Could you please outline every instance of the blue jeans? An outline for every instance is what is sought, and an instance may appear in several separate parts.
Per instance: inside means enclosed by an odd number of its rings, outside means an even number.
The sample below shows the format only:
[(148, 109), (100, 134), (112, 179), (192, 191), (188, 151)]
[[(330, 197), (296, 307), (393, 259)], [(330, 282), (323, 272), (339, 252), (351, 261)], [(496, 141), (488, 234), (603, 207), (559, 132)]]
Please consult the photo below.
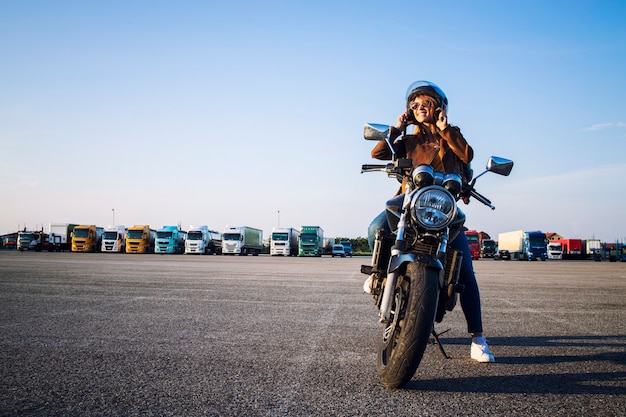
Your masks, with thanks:
[[(469, 333), (483, 333), (480, 295), (473, 268), (473, 264), (470, 249), (465, 234), (461, 231), (456, 238), (449, 245), (450, 247), (463, 253), (459, 282), (465, 286), (464, 290), (460, 295), (460, 304), (466, 319)], [(376, 232), (380, 228), (390, 233), (385, 210), (372, 220), (368, 230), (368, 242), (371, 249), (373, 249)], [(396, 200), (397, 197), (388, 201), (388, 205), (393, 205), (398, 206), (403, 200)]]

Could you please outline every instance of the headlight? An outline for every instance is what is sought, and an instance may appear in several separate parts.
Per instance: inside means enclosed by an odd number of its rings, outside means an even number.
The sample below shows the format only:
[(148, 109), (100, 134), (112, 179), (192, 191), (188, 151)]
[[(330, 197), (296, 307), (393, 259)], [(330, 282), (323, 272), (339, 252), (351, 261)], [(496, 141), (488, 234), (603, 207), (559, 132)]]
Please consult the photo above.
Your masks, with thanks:
[(434, 172), (433, 168), (429, 165), (418, 165), (413, 169), (412, 173), (412, 177), (415, 184), (417, 188), (421, 188), (427, 186), (432, 185), (434, 180)]
[(448, 173), (444, 175), (443, 185), (453, 196), (457, 196), (460, 192), (462, 187), (462, 182), (461, 178), (458, 174), (454, 173)]
[(411, 213), (413, 220), (423, 227), (428, 230), (440, 230), (447, 226), (454, 220), (456, 213), (456, 205), (454, 197), (446, 190), (438, 186), (430, 186), (418, 191), (411, 201)]

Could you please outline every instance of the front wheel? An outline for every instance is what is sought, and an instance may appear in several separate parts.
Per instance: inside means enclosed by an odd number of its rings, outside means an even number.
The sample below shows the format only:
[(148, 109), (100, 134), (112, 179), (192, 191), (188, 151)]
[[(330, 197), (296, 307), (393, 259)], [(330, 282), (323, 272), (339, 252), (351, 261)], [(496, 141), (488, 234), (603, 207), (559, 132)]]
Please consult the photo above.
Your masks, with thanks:
[(420, 363), (431, 334), (435, 317), (439, 295), (439, 277), (440, 271), (419, 263), (408, 263), (405, 274), (398, 277), (398, 282), (392, 304), (390, 321), (383, 326), (383, 333), (378, 347), (377, 358), (377, 370), (381, 383), (388, 388), (397, 388), (401, 387), (411, 380)]

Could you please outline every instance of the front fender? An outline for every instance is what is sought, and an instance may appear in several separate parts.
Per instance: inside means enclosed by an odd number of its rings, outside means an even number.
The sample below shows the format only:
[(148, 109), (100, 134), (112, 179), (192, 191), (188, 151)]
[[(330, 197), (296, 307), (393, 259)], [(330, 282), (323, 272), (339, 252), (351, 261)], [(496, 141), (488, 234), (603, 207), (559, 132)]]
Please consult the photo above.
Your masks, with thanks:
[(402, 254), (392, 256), (390, 262), (389, 268), (389, 272), (393, 272), (397, 271), (400, 267), (407, 263), (411, 262), (422, 263), (428, 266), (440, 270), (445, 269), (439, 259), (431, 255), (416, 253), (400, 253)]

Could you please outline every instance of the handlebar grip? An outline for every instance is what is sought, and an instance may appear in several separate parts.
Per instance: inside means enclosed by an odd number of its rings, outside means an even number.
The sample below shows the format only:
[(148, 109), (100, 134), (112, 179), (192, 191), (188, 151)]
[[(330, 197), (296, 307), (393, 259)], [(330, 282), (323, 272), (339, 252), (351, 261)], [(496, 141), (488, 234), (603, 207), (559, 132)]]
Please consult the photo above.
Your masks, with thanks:
[(493, 206), (490, 200), (478, 193), (474, 190), (473, 189), (470, 193), (470, 195), (485, 205), (489, 207), (493, 210), (495, 210), (495, 206)]
[(362, 170), (381, 169), (383, 169), (387, 167), (387, 165), (375, 164), (366, 164), (362, 165)]

